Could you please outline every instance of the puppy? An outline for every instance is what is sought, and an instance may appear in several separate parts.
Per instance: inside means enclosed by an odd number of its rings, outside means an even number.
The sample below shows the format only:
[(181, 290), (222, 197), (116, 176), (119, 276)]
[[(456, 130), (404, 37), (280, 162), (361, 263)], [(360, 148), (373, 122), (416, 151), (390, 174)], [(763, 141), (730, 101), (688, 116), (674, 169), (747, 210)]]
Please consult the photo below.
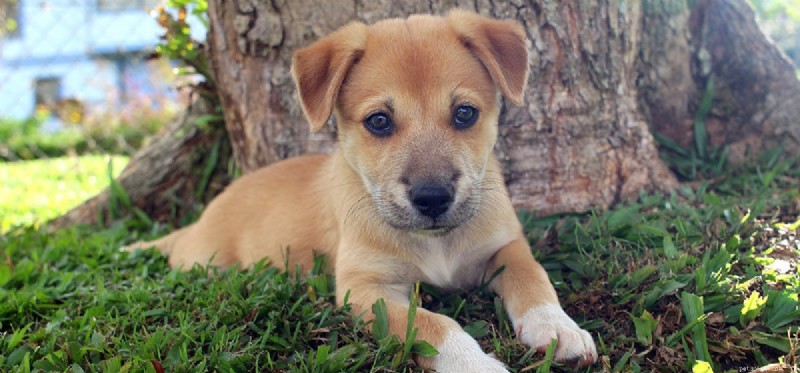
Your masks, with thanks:
[[(545, 270), (534, 259), (504, 185), (500, 168), (492, 152), (498, 132), (499, 93), (515, 104), (522, 104), (528, 73), (528, 56), (524, 29), (516, 22), (492, 20), (467, 11), (453, 11), (446, 17), (424, 16), (385, 20), (369, 26), (355, 21), (294, 54), (292, 72), (301, 103), (312, 130), (320, 130), (333, 112), (338, 124), (339, 147), (333, 154), (306, 156), (282, 161), (240, 178), (215, 199), (197, 222), (156, 241), (136, 244), (131, 249), (155, 246), (168, 256), (173, 267), (189, 267), (196, 263), (223, 266), (247, 266), (263, 258), (305, 270), (312, 267), (314, 251), (326, 254), (335, 266), (337, 303), (341, 304), (347, 292), (354, 313), (371, 317), (371, 305), (381, 297), (386, 301), (390, 332), (401, 338), (405, 336), (410, 291), (417, 280), (447, 289), (471, 288), (501, 269), (489, 286), (501, 296), (520, 340), (539, 351), (557, 338), (556, 360), (586, 366), (597, 359), (594, 341), (562, 309)], [(418, 360), (422, 366), (441, 372), (507, 372), (503, 364), (489, 355), (451, 318), (419, 308), (414, 321), (420, 339), (430, 342), (440, 353), (433, 358)]]

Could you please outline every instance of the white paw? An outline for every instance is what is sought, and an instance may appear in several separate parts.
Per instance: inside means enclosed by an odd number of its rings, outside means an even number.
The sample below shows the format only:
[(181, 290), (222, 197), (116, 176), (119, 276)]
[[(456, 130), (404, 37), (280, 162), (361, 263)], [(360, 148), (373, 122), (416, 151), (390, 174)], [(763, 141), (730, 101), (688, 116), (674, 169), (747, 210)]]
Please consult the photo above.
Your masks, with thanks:
[(519, 339), (524, 343), (540, 352), (544, 352), (553, 339), (557, 339), (558, 341), (554, 358), (558, 361), (581, 366), (587, 366), (597, 361), (597, 354), (595, 345), (591, 335), (586, 331), (580, 328), (563, 310), (560, 306), (551, 304), (531, 308), (520, 318), (512, 320)]
[(432, 368), (437, 372), (444, 373), (508, 373), (504, 365), (499, 361), (483, 352), (476, 340), (463, 331), (459, 330), (450, 330), (446, 336), (443, 343), (436, 348), (440, 353), (431, 359)]

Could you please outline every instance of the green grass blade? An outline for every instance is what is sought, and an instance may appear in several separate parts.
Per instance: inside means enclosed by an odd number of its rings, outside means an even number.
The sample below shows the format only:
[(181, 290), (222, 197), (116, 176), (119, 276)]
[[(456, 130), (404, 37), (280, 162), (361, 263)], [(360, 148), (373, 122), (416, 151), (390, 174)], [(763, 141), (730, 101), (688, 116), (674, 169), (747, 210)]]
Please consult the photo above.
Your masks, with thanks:
[(385, 338), (389, 335), (388, 330), (388, 316), (385, 302), (383, 298), (379, 298), (372, 306), (372, 311), (374, 315), (374, 319), (372, 325), (372, 329), (373, 335), (377, 340), (381, 340)]
[(714, 82), (713, 75), (710, 75), (706, 84), (706, 88), (701, 102), (695, 115), (694, 124), (695, 148), (700, 159), (708, 159), (708, 133), (705, 125), (705, 121), (712, 108), (714, 95)]
[(227, 141), (227, 138), (220, 138), (213, 145), (205, 165), (195, 193), (195, 198), (202, 201), (202, 197), (206, 191), (214, 170), (217, 166), (219, 158), (220, 147), (223, 141)]
[(695, 360), (700, 360), (709, 362), (712, 361), (708, 348), (708, 343), (706, 337), (706, 331), (704, 321), (706, 317), (703, 306), (703, 298), (684, 291), (681, 295), (681, 304), (687, 323), (694, 324), (691, 328), (692, 341), (694, 348)]

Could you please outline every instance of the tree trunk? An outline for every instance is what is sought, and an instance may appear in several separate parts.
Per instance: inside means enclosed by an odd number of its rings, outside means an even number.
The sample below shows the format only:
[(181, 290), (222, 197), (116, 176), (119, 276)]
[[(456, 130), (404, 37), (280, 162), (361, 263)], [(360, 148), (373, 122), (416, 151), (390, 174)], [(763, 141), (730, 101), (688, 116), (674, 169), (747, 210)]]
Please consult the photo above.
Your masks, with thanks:
[[(685, 147), (697, 146), (694, 137), (698, 122), (708, 133), (708, 146), (729, 147), (729, 158), (738, 161), (777, 144), (800, 154), (800, 125), (791, 119), (800, 117), (799, 84), (788, 61), (760, 34), (746, 0), (698, 0), (690, 3), (685, 0), (600, 1), (573, 1), (411, 0), (407, 1), (309, 0), (210, 0), (208, 50), (235, 162), (246, 173), (281, 159), (306, 153), (329, 152), (335, 144), (335, 126), (331, 121), (325, 130), (311, 135), (298, 103), (290, 73), (291, 53), (355, 19), (367, 23), (390, 17), (403, 17), (415, 13), (443, 14), (455, 7), (471, 9), (492, 17), (517, 19), (526, 27), (531, 47), (531, 77), (524, 107), (504, 106), (500, 120), (500, 137), (496, 148), (515, 207), (546, 213), (581, 211), (638, 196), (640, 190), (669, 190), (677, 185), (676, 179), (659, 158), (651, 129)], [(155, 165), (138, 157), (131, 162), (144, 175), (187, 166)], [(710, 97), (710, 111), (699, 104)], [(160, 193), (164, 188), (149, 188), (150, 193)], [(144, 192), (140, 201), (152, 201)]]
[[(782, 146), (791, 153), (800, 154), (800, 85), (792, 62), (766, 38), (757, 26), (752, 8), (743, 0), (702, 0), (689, 7), (684, 0), (645, 0), (644, 36), (640, 61), (640, 106), (650, 122), (654, 132), (661, 133), (687, 149), (695, 147), (694, 125), (697, 120), (701, 121), (708, 135), (707, 143), (700, 145), (727, 149), (729, 162), (740, 163), (764, 150)], [(709, 113), (697, 113), (706, 94), (711, 101)]]
[(390, 1), (274, 1), (210, 1), (211, 29), (208, 40), (215, 74), (225, 111), (226, 124), (233, 141), (237, 163), (247, 172), (279, 159), (302, 153), (328, 151), (334, 143), (333, 125), (325, 133), (309, 136), (307, 126), (294, 96), (294, 89), (289, 73), (291, 52), (325, 35), (351, 20), (359, 20), (369, 23), (388, 17), (403, 17), (415, 13), (443, 13), (455, 6), (467, 7), (492, 17), (517, 19), (525, 24), (531, 43), (531, 77), (525, 107), (505, 106), (500, 123), (500, 137), (496, 151), (505, 169), (508, 186), (516, 207), (544, 212), (583, 211), (595, 206), (608, 206), (623, 198), (637, 195), (639, 190), (664, 190), (675, 186), (675, 180), (660, 160), (645, 121), (637, 107), (636, 70), (642, 10), (638, 2), (551, 2), (518, 7), (508, 2), (477, 1), (461, 4), (451, 1), (405, 1), (402, 6)]

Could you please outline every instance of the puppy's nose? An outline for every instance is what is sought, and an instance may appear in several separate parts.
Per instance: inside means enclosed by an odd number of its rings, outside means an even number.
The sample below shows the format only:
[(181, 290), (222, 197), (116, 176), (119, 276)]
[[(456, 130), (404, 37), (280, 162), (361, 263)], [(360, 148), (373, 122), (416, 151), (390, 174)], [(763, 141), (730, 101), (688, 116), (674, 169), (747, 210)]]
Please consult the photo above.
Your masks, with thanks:
[(431, 183), (419, 183), (412, 186), (410, 190), (410, 199), (412, 203), (419, 212), (424, 215), (434, 219), (447, 211), (453, 201), (453, 195), (449, 189), (442, 185)]

